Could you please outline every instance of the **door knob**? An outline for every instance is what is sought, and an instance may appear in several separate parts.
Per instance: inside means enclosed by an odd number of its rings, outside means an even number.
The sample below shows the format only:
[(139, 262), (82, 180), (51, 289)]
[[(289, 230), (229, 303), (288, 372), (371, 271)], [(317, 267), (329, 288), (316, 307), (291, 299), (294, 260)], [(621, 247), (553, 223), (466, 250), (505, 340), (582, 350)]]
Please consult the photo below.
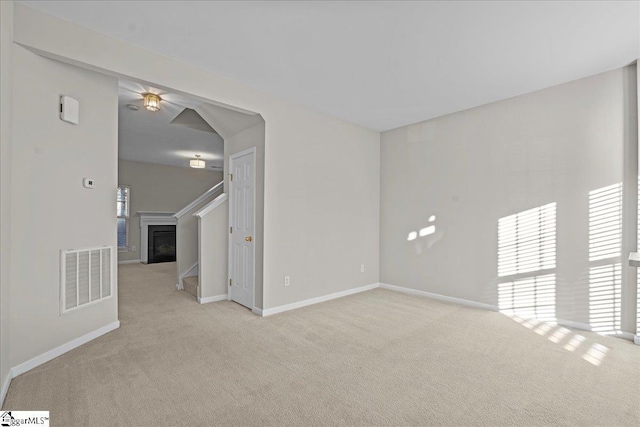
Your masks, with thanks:
[(246, 238), (245, 236), (245, 241), (250, 242), (252, 242), (252, 236), (247, 236)]

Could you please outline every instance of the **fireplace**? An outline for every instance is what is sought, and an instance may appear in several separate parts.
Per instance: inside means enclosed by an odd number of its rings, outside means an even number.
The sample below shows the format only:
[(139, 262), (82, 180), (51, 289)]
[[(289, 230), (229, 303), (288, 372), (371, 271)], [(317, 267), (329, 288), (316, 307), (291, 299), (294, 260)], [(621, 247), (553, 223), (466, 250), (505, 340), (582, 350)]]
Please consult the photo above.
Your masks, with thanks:
[[(144, 211), (138, 211), (137, 214), (140, 215), (140, 230), (141, 228), (140, 238), (141, 262), (147, 264), (150, 260), (150, 255), (153, 249), (149, 249), (149, 244), (151, 240), (149, 231), (152, 226), (174, 226), (174, 231), (177, 223), (174, 212)], [(174, 241), (174, 247), (175, 245), (175, 239)]]
[(152, 263), (171, 262), (176, 261), (176, 225), (148, 225), (148, 263)]

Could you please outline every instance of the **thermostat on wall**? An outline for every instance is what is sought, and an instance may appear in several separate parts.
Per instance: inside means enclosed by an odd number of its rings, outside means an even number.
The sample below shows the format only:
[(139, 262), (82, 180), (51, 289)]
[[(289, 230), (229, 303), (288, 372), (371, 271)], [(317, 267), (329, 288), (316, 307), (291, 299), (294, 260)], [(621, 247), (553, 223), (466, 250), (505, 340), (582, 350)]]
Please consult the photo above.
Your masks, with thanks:
[(95, 188), (95, 182), (93, 179), (89, 178), (84, 178), (83, 181), (83, 186), (86, 188), (92, 189)]
[(60, 118), (64, 121), (75, 125), (79, 124), (79, 103), (77, 100), (67, 96), (60, 96)]

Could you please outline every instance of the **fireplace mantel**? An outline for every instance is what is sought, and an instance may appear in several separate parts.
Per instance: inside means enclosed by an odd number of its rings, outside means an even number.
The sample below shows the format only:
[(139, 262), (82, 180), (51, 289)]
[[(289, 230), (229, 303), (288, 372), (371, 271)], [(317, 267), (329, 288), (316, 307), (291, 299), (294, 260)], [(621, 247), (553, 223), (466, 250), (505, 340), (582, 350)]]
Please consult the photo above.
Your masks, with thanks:
[(177, 220), (174, 216), (175, 212), (144, 211), (139, 211), (136, 213), (140, 216), (141, 238), (140, 246), (141, 258), (141, 262), (146, 264), (148, 261), (148, 229), (149, 225), (177, 225)]

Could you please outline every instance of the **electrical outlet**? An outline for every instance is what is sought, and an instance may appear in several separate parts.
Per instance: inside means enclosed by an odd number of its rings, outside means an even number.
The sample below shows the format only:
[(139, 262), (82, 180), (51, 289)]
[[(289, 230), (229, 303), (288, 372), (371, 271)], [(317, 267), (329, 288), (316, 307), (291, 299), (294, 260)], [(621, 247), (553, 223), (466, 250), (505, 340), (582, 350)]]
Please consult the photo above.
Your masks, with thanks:
[(363, 263), (360, 267), (361, 274), (362, 272), (363, 274), (365, 270), (365, 266)]
[(285, 276), (284, 279), (284, 286), (286, 287), (290, 286), (290, 276)]

